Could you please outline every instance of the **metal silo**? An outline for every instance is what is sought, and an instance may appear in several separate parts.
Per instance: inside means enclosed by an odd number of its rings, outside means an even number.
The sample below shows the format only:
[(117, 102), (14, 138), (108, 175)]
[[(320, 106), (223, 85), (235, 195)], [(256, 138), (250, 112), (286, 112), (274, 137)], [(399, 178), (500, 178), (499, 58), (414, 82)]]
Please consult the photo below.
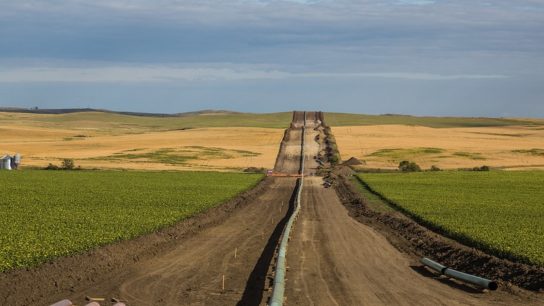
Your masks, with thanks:
[(10, 170), (11, 170), (11, 157), (9, 156), (5, 156), (3, 160), (2, 159), (3, 165), (3, 169)]

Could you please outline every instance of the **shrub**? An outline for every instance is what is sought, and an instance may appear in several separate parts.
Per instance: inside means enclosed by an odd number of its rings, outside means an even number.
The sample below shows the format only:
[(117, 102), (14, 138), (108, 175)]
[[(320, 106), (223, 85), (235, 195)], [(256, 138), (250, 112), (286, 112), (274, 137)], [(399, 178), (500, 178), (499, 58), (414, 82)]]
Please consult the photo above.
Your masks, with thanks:
[(339, 161), (339, 158), (337, 154), (332, 154), (334, 155), (330, 156), (329, 160), (332, 165), (336, 165)]
[(430, 169), (430, 171), (440, 171), (442, 170), (438, 167), (434, 165), (432, 165)]
[(473, 171), (490, 171), (490, 167), (485, 165), (483, 166), (479, 167), (475, 167), (474, 166)]
[(61, 167), (66, 170), (73, 170), (75, 168), (75, 164), (73, 159), (64, 159), (62, 162)]
[(267, 169), (260, 167), (262, 168), (254, 167), (250, 167), (245, 169), (244, 168), (243, 172), (248, 173), (266, 173)]
[(47, 166), (43, 169), (48, 170), (58, 170), (59, 168), (58, 166), (51, 163), (49, 163), (48, 166)]
[(414, 162), (405, 161), (401, 161), (398, 167), (400, 171), (405, 172), (417, 172), (421, 171), (421, 169), (419, 165), (418, 165)]

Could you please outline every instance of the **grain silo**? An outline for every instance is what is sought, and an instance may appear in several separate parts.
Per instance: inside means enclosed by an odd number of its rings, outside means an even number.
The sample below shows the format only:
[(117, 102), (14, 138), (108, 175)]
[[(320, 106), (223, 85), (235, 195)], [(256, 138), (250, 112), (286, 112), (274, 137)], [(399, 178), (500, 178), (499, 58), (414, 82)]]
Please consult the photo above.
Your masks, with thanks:
[(0, 157), (0, 169), (9, 170), (11, 170), (11, 156), (7, 155), (5, 155)]

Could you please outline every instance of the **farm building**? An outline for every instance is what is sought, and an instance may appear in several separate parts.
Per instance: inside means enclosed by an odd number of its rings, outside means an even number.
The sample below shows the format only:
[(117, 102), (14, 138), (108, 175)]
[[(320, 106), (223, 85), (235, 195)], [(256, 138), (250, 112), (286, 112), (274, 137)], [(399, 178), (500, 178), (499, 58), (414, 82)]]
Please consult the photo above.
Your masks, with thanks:
[(13, 156), (7, 155), (0, 156), (0, 170), (16, 170), (21, 162), (21, 158), (20, 154), (17, 154)]

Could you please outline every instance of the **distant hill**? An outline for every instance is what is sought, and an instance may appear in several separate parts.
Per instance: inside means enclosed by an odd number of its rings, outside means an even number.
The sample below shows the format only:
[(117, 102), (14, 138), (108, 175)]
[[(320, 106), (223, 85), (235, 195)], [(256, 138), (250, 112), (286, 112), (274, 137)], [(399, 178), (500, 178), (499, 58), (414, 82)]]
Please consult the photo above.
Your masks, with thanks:
[[(19, 113), (27, 113), (41, 115), (58, 115), (58, 117), (35, 118), (36, 121), (64, 123), (71, 122), (76, 127), (80, 121), (95, 122), (115, 122), (119, 124), (127, 124), (131, 126), (139, 126), (156, 129), (180, 129), (202, 127), (255, 127), (284, 128), (288, 126), (291, 120), (291, 112), (263, 113), (248, 113), (223, 110), (204, 110), (171, 114), (159, 113), (130, 112), (88, 108), (54, 109), (32, 109), (8, 107), (0, 107), (0, 112)], [(416, 116), (396, 114), (371, 115), (347, 113), (341, 113), (325, 112), (325, 122), (331, 126), (397, 125), (404, 125), (423, 126), (437, 128), (464, 127), (478, 127), (528, 125), (544, 126), (544, 119), (522, 118), (497, 118), (475, 117), (450, 117)]]
[(232, 111), (224, 110), (213, 110), (209, 109), (190, 112), (177, 113), (173, 114), (159, 113), (133, 112), (119, 111), (115, 111), (103, 109), (85, 108), (78, 108), (56, 109), (43, 109), (8, 107), (0, 107), (0, 112), (24, 113), (41, 114), (67, 114), (74, 113), (95, 112), (99, 112), (117, 114), (133, 116), (152, 117), (177, 117), (198, 115), (215, 114), (241, 114), (241, 113)]

